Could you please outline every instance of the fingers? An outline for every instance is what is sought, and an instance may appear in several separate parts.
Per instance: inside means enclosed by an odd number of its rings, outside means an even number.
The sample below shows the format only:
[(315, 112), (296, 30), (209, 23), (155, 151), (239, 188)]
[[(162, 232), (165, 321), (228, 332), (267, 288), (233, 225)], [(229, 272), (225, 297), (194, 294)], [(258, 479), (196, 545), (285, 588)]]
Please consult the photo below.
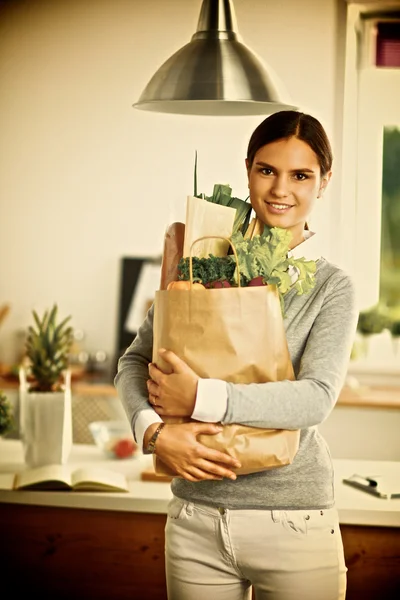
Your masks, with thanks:
[(186, 363), (179, 358), (175, 353), (170, 350), (168, 350), (161, 348), (163, 349), (159, 349), (159, 354), (162, 359), (171, 365), (172, 368), (175, 373), (179, 373), (185, 370)]
[(191, 467), (188, 471), (182, 475), (187, 480), (195, 482), (205, 480), (221, 480), (224, 478), (221, 476), (215, 475), (197, 467)]
[(146, 383), (148, 391), (152, 394), (156, 396), (160, 395), (159, 394), (159, 385), (152, 379), (148, 379)]
[[(229, 467), (234, 468), (240, 468), (241, 466), (240, 461), (226, 453), (215, 450), (209, 449), (207, 446), (207, 450), (203, 456), (210, 461), (220, 463)], [(203, 434), (210, 434), (210, 435), (222, 432), (223, 428), (220, 424), (202, 423), (196, 423), (195, 428), (196, 435)], [(202, 447), (206, 448), (205, 446)]]
[(157, 401), (157, 397), (151, 394), (149, 394), (149, 401), (151, 405), (155, 408), (158, 407)]
[(193, 449), (191, 459), (191, 466), (198, 468), (219, 478), (228, 478), (233, 480), (237, 479), (234, 470), (241, 467), (240, 461), (224, 452), (217, 450), (213, 450), (198, 442)]
[(149, 399), (150, 405), (151, 403), (153, 407), (160, 407), (159, 390), (159, 386), (150, 379), (148, 380), (147, 381), (147, 387), (149, 394)]
[[(197, 439), (198, 433), (205, 433), (214, 434), (223, 429), (219, 424), (193, 423), (182, 424), (166, 424), (164, 436), (160, 436), (158, 447), (158, 456), (180, 476), (189, 481), (214, 480), (227, 479), (233, 480), (237, 478), (234, 470), (240, 468), (240, 461), (223, 451), (216, 450), (209, 448)], [(160, 411), (155, 407), (156, 412)]]
[(203, 459), (198, 462), (197, 466), (205, 472), (210, 475), (210, 479), (222, 479), (227, 478), (235, 481), (237, 477), (233, 470), (228, 469), (223, 465), (216, 462), (207, 460), (208, 459)]
[(241, 468), (241, 464), (239, 460), (235, 458), (224, 452), (221, 452), (217, 450), (207, 449), (208, 451), (204, 453), (204, 457), (208, 462), (209, 460), (212, 464), (219, 463), (223, 466), (229, 467), (235, 469)]
[(156, 365), (155, 363), (149, 363), (148, 367), (148, 371), (151, 379), (152, 380), (157, 384), (160, 383), (164, 374)]
[(198, 422), (198, 421), (194, 424), (195, 434), (197, 435), (201, 434), (205, 434), (214, 435), (223, 431), (223, 426), (219, 423), (208, 423)]
[(225, 479), (236, 480), (237, 476), (234, 472), (227, 469), (222, 466), (207, 460), (198, 460), (195, 464), (188, 466), (183, 470), (182, 475), (185, 479), (198, 481), (205, 480), (221, 480)]

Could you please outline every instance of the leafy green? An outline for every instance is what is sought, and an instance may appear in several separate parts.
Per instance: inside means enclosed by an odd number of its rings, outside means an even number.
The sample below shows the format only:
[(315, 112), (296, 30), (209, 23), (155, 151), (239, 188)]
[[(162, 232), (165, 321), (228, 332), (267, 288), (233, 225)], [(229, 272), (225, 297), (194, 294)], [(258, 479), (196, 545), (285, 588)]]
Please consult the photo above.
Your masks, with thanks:
[(201, 198), (213, 203), (234, 208), (236, 210), (232, 233), (239, 231), (245, 234), (250, 221), (252, 207), (250, 203), (246, 201), (232, 196), (232, 190), (230, 186), (226, 184), (214, 184), (212, 196), (207, 196), (203, 193), (198, 193), (197, 170), (197, 151), (195, 152), (194, 175), (194, 197)]
[[(223, 257), (217, 257), (213, 255), (208, 255), (210, 256), (201, 258), (197, 257), (192, 257), (193, 277), (193, 282), (200, 282), (204, 285), (217, 281), (221, 281), (225, 280), (229, 281), (231, 285), (235, 283), (234, 278), (234, 274), (236, 267), (234, 257), (230, 255)], [(188, 281), (190, 278), (190, 272), (189, 257), (179, 259), (178, 268), (178, 279)]]
[(255, 277), (262, 275), (266, 283), (278, 285), (279, 291), (284, 294), (292, 288), (291, 276), (288, 272), (289, 265), (298, 270), (298, 278), (294, 286), (298, 294), (302, 294), (311, 290), (315, 283), (316, 262), (301, 258), (297, 259), (288, 256), (290, 243), (292, 236), (288, 230), (276, 227), (270, 229), (266, 227), (262, 235), (247, 239), (239, 232), (232, 236), (232, 242), (236, 249), (238, 256), (240, 272), (249, 280)]
[(314, 261), (308, 261), (303, 258), (299, 259), (288, 258), (289, 265), (290, 265), (295, 267), (298, 271), (299, 275), (297, 280), (294, 285), (297, 292), (300, 295), (307, 293), (314, 287), (315, 283), (315, 279), (316, 265)]
[[(310, 291), (315, 285), (316, 262), (302, 258), (296, 259), (288, 256), (292, 235), (287, 229), (265, 227), (263, 234), (246, 240), (240, 232), (235, 233), (231, 238), (237, 252), (240, 273), (245, 277), (245, 286), (255, 277), (262, 276), (265, 283), (271, 285), (276, 285), (280, 297), (282, 312), (284, 312), (283, 296), (291, 289), (295, 289), (297, 294), (301, 295)], [(297, 269), (298, 277), (293, 285), (289, 267)]]
[[(266, 284), (276, 285), (283, 305), (283, 296), (293, 288), (299, 295), (307, 293), (315, 286), (316, 262), (302, 258), (295, 258), (288, 256), (292, 234), (286, 229), (265, 227), (263, 234), (246, 240), (240, 231), (232, 235), (231, 240), (237, 254), (242, 286), (247, 286), (252, 279), (261, 276)], [(204, 285), (216, 281), (228, 280), (232, 286), (238, 284), (235, 256), (231, 254), (224, 257), (216, 257), (212, 255), (203, 258), (193, 257), (193, 278)], [(178, 264), (179, 279), (189, 280), (189, 258), (182, 258)], [(297, 269), (298, 279), (293, 284), (289, 269), (291, 267)]]
[(236, 209), (235, 217), (232, 232), (233, 233), (240, 231), (244, 234), (246, 232), (250, 219), (252, 208), (251, 204), (245, 200), (240, 199), (232, 196), (232, 190), (230, 186), (225, 184), (214, 184), (212, 196), (207, 196), (202, 193), (197, 195), (197, 153), (196, 155), (194, 185), (194, 196), (201, 198), (213, 203), (229, 207)]
[(219, 184), (215, 184), (213, 190), (213, 194), (209, 197), (205, 196), (206, 200), (213, 203), (218, 204), (225, 206), (230, 206), (231, 194), (232, 191), (229, 185)]

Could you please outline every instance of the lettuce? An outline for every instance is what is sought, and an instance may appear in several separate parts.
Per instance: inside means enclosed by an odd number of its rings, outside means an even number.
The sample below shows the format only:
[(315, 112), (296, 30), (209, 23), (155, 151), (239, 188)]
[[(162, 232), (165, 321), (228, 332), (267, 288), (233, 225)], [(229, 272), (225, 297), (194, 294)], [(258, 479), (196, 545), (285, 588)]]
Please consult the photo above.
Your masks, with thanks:
[[(299, 295), (309, 292), (315, 285), (316, 262), (302, 258), (296, 259), (288, 256), (292, 234), (287, 229), (265, 227), (263, 234), (246, 240), (240, 232), (234, 233), (231, 239), (237, 253), (240, 273), (248, 281), (261, 275), (267, 284), (276, 285), (280, 294), (283, 295), (294, 288)], [(290, 265), (298, 271), (298, 278), (294, 284), (288, 271)]]
[[(230, 237), (237, 254), (242, 286), (247, 286), (251, 280), (261, 276), (265, 284), (276, 285), (280, 298), (283, 311), (283, 296), (293, 288), (298, 295), (306, 294), (315, 286), (316, 263), (303, 257), (298, 259), (288, 256), (292, 234), (288, 230), (280, 228), (270, 228), (266, 226), (263, 233), (250, 239), (246, 239), (241, 232), (236, 232)], [(238, 285), (238, 273), (234, 255), (230, 254), (224, 257), (216, 257), (212, 255), (203, 258), (193, 257), (193, 271), (194, 281), (199, 281), (206, 285), (216, 281), (228, 281), (232, 285)], [(185, 257), (180, 260), (178, 267), (179, 279), (189, 280), (189, 258)], [(298, 279), (293, 283), (289, 270), (290, 266), (297, 271)]]

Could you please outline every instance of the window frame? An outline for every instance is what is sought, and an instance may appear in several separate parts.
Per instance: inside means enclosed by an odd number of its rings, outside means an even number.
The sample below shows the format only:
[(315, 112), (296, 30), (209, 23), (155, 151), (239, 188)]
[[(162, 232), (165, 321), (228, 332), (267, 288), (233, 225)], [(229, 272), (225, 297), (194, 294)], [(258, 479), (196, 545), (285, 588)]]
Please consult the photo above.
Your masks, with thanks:
[[(341, 188), (339, 222), (340, 250), (339, 254), (342, 265), (352, 276), (356, 286), (359, 310), (366, 310), (378, 303), (380, 287), (380, 258), (383, 125), (400, 125), (400, 113), (394, 117), (386, 113), (382, 116), (376, 108), (376, 98), (371, 97), (369, 102), (365, 101), (366, 88), (374, 81), (376, 95), (382, 90), (382, 83), (394, 74), (400, 83), (400, 70), (387, 67), (376, 67), (374, 59), (374, 43), (372, 29), (361, 16), (366, 14), (376, 12), (378, 4), (360, 4), (350, 2), (347, 7), (347, 14), (344, 69), (343, 118), (341, 164)], [(386, 340), (381, 339), (382, 351), (375, 352), (375, 357), (364, 361), (351, 361), (349, 373), (354, 374), (384, 375), (387, 382), (389, 377), (394, 377), (400, 384), (400, 364), (386, 333)], [(368, 149), (372, 147), (377, 150), (376, 165), (366, 174), (365, 168)], [(400, 9), (400, 2), (379, 3), (379, 11)], [(370, 123), (371, 127), (360, 127), (360, 121)], [(376, 360), (381, 353), (382, 359)], [(371, 162), (371, 154), (367, 159)]]

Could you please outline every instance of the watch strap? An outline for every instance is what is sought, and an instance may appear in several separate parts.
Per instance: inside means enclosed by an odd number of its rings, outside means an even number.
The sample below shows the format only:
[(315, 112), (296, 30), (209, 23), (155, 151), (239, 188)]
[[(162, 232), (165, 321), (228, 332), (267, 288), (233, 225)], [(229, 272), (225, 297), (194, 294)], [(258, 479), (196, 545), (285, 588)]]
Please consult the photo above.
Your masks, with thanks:
[(166, 423), (162, 422), (158, 426), (149, 441), (144, 453), (147, 454), (153, 454), (155, 450), (156, 440), (157, 442), (158, 437), (162, 430), (165, 424)]

